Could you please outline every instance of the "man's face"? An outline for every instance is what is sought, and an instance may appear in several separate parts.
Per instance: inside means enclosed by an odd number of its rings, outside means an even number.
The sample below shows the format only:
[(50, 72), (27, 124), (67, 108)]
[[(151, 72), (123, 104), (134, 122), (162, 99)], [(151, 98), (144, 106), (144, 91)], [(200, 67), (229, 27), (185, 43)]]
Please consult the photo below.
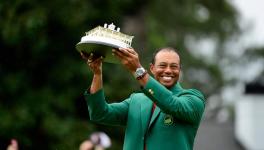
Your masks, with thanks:
[(169, 51), (163, 50), (159, 52), (158, 52), (155, 58), (155, 64), (151, 64), (150, 67), (150, 69), (156, 80), (166, 87), (169, 88), (170, 88), (178, 81), (180, 72), (180, 59), (178, 55), (178, 54), (173, 51)]

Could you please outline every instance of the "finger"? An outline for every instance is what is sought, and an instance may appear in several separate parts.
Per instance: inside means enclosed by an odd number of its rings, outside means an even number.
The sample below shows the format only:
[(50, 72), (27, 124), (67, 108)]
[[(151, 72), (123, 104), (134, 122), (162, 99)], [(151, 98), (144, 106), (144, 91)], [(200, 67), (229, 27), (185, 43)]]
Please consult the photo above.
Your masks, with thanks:
[(80, 54), (82, 58), (82, 59), (87, 60), (87, 59), (83, 53), (84, 52), (80, 52)]
[(96, 63), (101, 63), (103, 61), (104, 57), (103, 56), (99, 56), (101, 57), (95, 59), (93, 62)]
[(120, 59), (125, 59), (123, 58), (128, 57), (121, 51), (117, 50), (113, 49), (115, 50), (112, 50), (114, 56), (118, 57)]
[(127, 49), (123, 48), (120, 48), (116, 51), (119, 52), (123, 55), (126, 56), (130, 56), (131, 55)]
[(90, 55), (86, 55), (87, 61), (88, 62), (93, 62), (95, 59), (95, 57), (93, 53), (88, 54)]
[(94, 58), (93, 59), (94, 55), (93, 53), (90, 53), (89, 57), (88, 55), (88, 60), (93, 60)]
[(133, 54), (131, 55), (136, 55), (137, 54), (135, 50), (131, 48), (119, 48), (121, 52), (122, 50), (125, 54), (129, 55)]
[(129, 53), (133, 54), (136, 54), (136, 51), (132, 48), (128, 48), (126, 49)]
[(95, 58), (94, 57), (90, 59), (87, 60), (87, 64), (95, 63), (99, 63), (97, 62), (101, 63), (103, 61), (104, 57), (102, 56)]

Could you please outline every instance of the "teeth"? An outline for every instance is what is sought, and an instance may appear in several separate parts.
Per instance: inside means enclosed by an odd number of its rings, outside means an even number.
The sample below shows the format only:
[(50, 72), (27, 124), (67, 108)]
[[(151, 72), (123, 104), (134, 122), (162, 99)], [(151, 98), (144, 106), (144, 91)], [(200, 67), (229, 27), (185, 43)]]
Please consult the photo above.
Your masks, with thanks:
[(163, 76), (163, 78), (162, 76), (163, 80), (168, 81), (172, 79), (172, 77)]

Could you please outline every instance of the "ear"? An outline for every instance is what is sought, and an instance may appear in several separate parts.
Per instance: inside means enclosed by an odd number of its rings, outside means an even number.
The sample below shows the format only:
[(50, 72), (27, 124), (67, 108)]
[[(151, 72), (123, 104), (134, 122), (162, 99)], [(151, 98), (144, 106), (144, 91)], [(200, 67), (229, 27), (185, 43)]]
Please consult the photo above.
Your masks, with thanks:
[(153, 74), (154, 71), (154, 64), (150, 63), (150, 70), (153, 75), (154, 73)]

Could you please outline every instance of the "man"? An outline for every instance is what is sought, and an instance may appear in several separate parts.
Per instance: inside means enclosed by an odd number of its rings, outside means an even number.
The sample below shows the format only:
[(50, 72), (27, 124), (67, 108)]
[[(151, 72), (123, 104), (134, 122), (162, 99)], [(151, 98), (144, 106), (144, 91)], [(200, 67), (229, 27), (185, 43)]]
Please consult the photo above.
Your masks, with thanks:
[(108, 104), (105, 99), (103, 87), (102, 74), (102, 59), (90, 60), (88, 58), (87, 62), (94, 74), (92, 83), (90, 89), (84, 93), (86, 99), (91, 120), (100, 123), (112, 125), (121, 125), (126, 126), (124, 145), (123, 150), (130, 150), (189, 150), (193, 149), (194, 139), (200, 123), (205, 106), (205, 100), (203, 96), (198, 90), (190, 89), (183, 89), (178, 82), (181, 69), (180, 58), (177, 52), (172, 48), (163, 48), (157, 51), (154, 55), (152, 63), (150, 65), (150, 70), (154, 77), (154, 78), (150, 76), (140, 63), (138, 55), (134, 49), (125, 48), (121, 48), (117, 50), (113, 50), (113, 54), (119, 59), (125, 68), (127, 68), (130, 73), (134, 75), (141, 87), (143, 93), (134, 93), (130, 95), (130, 97), (119, 103)]

